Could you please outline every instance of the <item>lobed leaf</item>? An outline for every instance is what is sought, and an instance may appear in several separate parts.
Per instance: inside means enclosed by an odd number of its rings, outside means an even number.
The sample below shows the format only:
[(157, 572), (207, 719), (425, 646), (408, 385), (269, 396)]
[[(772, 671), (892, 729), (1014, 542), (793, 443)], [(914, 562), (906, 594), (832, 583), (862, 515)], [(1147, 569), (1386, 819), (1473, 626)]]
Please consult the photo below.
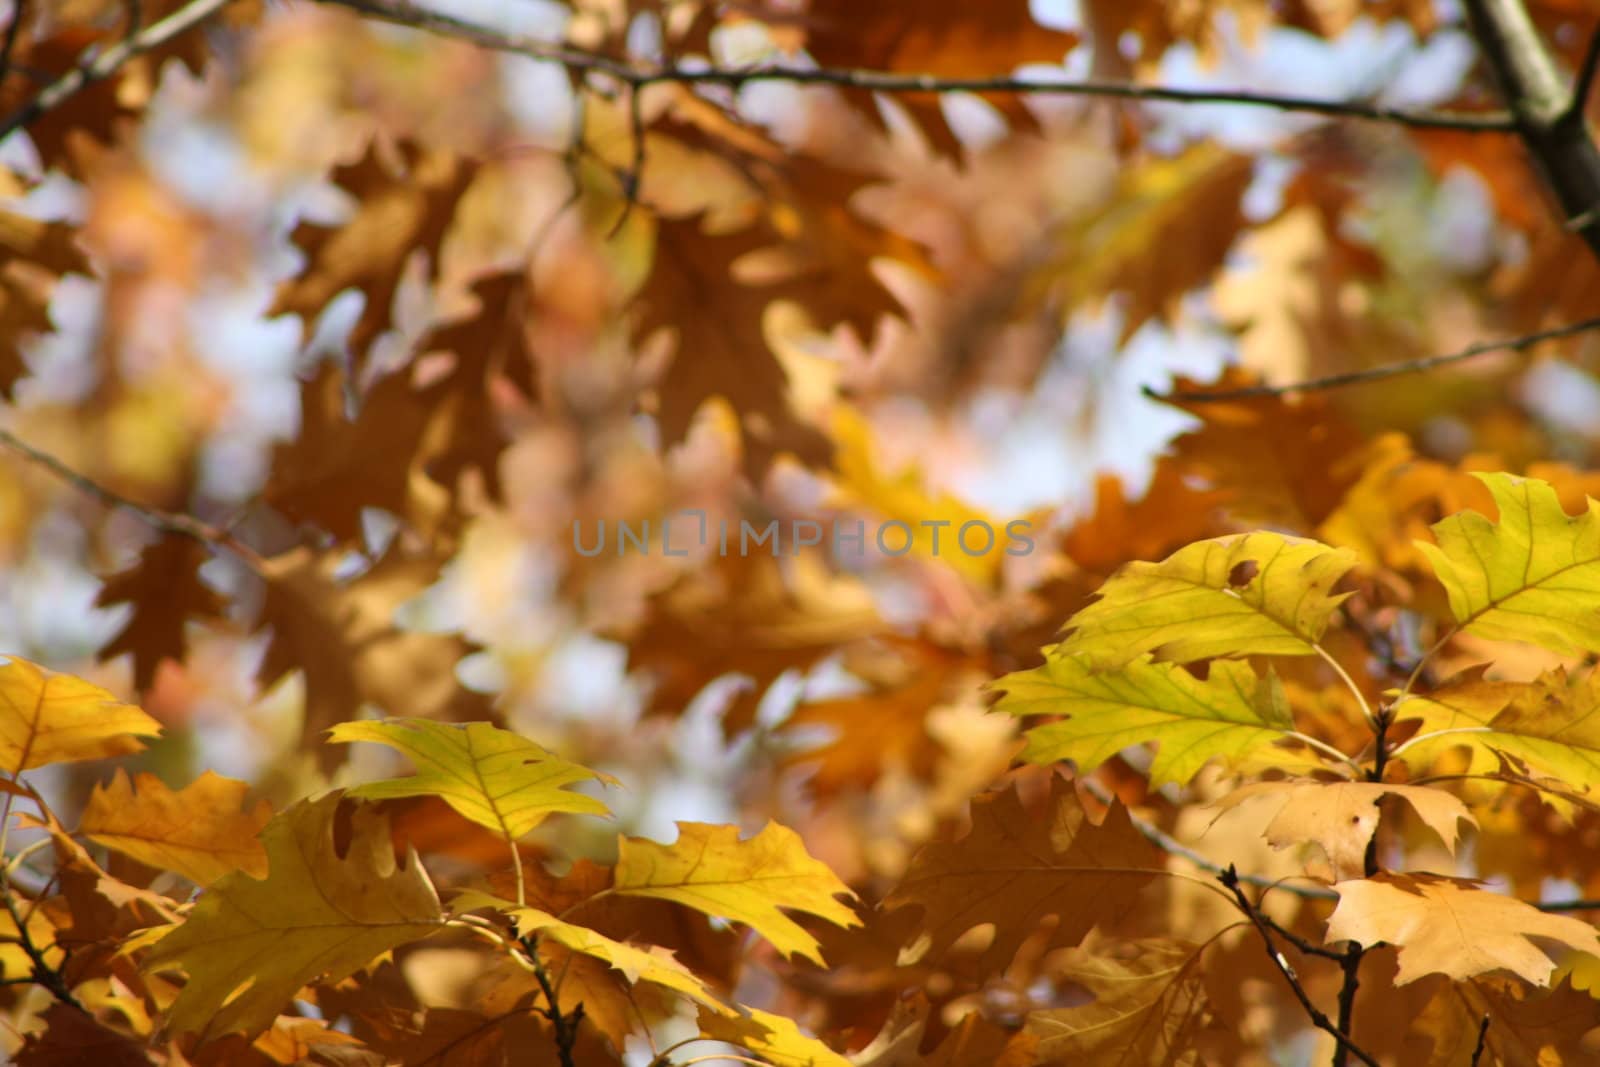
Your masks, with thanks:
[(257, 837), (271, 816), (270, 806), (263, 800), (246, 810), (243, 806), (249, 785), (208, 772), (179, 791), (170, 790), (156, 775), (142, 773), (132, 780), (120, 768), (110, 783), (95, 785), (77, 829), (94, 841), (152, 867), (172, 871), (204, 886), (238, 869), (258, 879), (268, 874), (267, 854)]
[(1582, 514), (1567, 516), (1553, 487), (1548, 482), (1497, 472), (1475, 474), (1488, 488), (1500, 513), (1497, 523), (1472, 510), (1453, 515), (1432, 526), (1438, 544), (1418, 543), (1448, 594), (1451, 611), (1463, 631), (1488, 639), (1527, 642), (1567, 655), (1581, 655), (1600, 649), (1600, 503), (1590, 497)]
[(1151, 741), (1159, 746), (1148, 774), (1153, 785), (1188, 783), (1208, 762), (1219, 758), (1233, 770), (1274, 766), (1309, 770), (1323, 765), (1314, 755), (1279, 745), (1295, 729), (1277, 676), (1258, 677), (1248, 665), (1226, 661), (1212, 663), (1208, 678), (1201, 680), (1178, 664), (1152, 662), (1146, 655), (1111, 670), (1095, 673), (1083, 656), (1064, 653), (1056, 646), (1046, 650), (1046, 663), (1037, 668), (1007, 675), (991, 684), (1006, 693), (994, 708), (1017, 716), (1064, 715), (1068, 718), (1028, 729), (1022, 759), (1042, 764), (1072, 759), (1083, 772), (1091, 771), (1123, 749)]
[(46, 764), (106, 758), (141, 751), (145, 746), (136, 738), (157, 736), (162, 726), (140, 708), (118, 701), (111, 693), (80, 678), (64, 674), (46, 675), (39, 665), (12, 655), (0, 669), (0, 770), (13, 775)]
[(1328, 595), (1333, 585), (1358, 559), (1354, 552), (1267, 531), (1221, 537), (1189, 544), (1160, 563), (1130, 563), (1100, 587), (1098, 600), (1070, 619), (1071, 634), (1057, 647), (1064, 653), (1083, 655), (1095, 671), (1118, 668), (1149, 652), (1159, 659), (1185, 662), (1214, 657), (1240, 657), (1253, 654), (1310, 655), (1344, 595)]
[(514, 841), (531, 832), (547, 815), (558, 812), (609, 815), (609, 809), (598, 799), (567, 790), (567, 786), (587, 779), (615, 784), (615, 779), (555, 756), (532, 741), (487, 723), (448, 724), (419, 719), (353, 720), (331, 728), (328, 738), (335, 743), (370, 742), (386, 745), (408, 755), (418, 770), (413, 777), (367, 783), (350, 790), (350, 795), (371, 800), (430, 795), (439, 796), (459, 814)]
[(737, 827), (679, 821), (679, 837), (671, 846), (637, 838), (621, 838), (613, 886), (617, 893), (670, 900), (714, 916), (747, 924), (787, 956), (798, 954), (819, 964), (823, 962), (816, 939), (785, 914), (784, 909), (804, 912), (845, 928), (861, 924), (859, 918), (837, 897), (854, 897), (848, 887), (825, 865), (808, 854), (797, 832), (770, 821), (755, 837), (740, 840)]
[(315, 979), (341, 980), (401, 944), (428, 936), (440, 928), (444, 918), (433, 885), (412, 852), (405, 867), (397, 866), (385, 818), (358, 809), (348, 850), (342, 858), (335, 848), (334, 823), (341, 796), (338, 792), (300, 803), (271, 819), (261, 834), (270, 873), (262, 881), (238, 871), (221, 878), (202, 895), (185, 922), (157, 941), (143, 963), (151, 972), (181, 968), (189, 978), (168, 1012), (168, 1025), (177, 1032), (197, 1031), (208, 1037), (238, 1031), (253, 1035), (265, 1029), (301, 988)]

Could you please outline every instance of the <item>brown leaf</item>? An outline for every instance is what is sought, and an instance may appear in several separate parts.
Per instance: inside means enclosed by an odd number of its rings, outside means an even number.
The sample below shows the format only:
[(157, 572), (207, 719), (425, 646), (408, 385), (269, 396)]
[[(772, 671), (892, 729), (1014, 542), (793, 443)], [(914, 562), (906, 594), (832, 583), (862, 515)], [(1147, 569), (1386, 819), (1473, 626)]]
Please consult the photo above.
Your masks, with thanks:
[[(1028, 0), (1000, 0), (979, 6), (955, 0), (889, 0), (864, 6), (847, 0), (813, 0), (804, 18), (806, 49), (821, 67), (920, 74), (951, 78), (1000, 77), (1030, 63), (1058, 64), (1079, 42), (1078, 34), (1042, 26), (1032, 16)], [(897, 94), (894, 99), (914, 115), (938, 152), (960, 156), (963, 146), (943, 118), (938, 94)], [(1016, 127), (1036, 129), (1033, 117), (1017, 94), (980, 94)], [(872, 123), (884, 123), (870, 92), (850, 90), (846, 96)]]
[(77, 1007), (55, 1002), (43, 1012), (44, 1028), (28, 1034), (21, 1048), (17, 1050), (13, 1062), (19, 1067), (81, 1067), (85, 1064), (93, 1064), (97, 1067), (151, 1067), (152, 1062), (136, 1041), (101, 1024), (91, 1015)]
[(454, 356), (448, 369), (419, 385), (414, 379), (426, 366), (417, 362), (381, 378), (364, 396), (354, 421), (346, 417), (347, 378), (331, 364), (323, 364), (315, 378), (301, 386), (301, 433), (277, 448), (264, 498), (294, 520), (314, 523), (343, 541), (360, 536), (362, 509), (378, 507), (406, 520), (430, 539), (445, 530), (456, 516), (460, 476), (469, 469), (481, 471), (490, 494), (499, 494), (498, 458), (506, 443), (494, 397), (495, 386), (502, 378), (519, 383), (525, 396), (535, 366), (522, 322), (524, 275), (511, 271), (483, 279), (473, 288), (480, 305), (473, 315), (442, 325), (422, 339), (418, 352), (443, 351)]
[(321, 743), (322, 731), (355, 715), (363, 703), (373, 703), (392, 716), (464, 721), (488, 718), (488, 698), (461, 688), (454, 675), (455, 665), (471, 648), (460, 636), (403, 631), (393, 621), (394, 610), (436, 580), (439, 566), (435, 561), (408, 557), (394, 547), (361, 576), (342, 581), (335, 577), (345, 554), (300, 548), (268, 560), (264, 572), (268, 587), (260, 624), (271, 628), (273, 635), (257, 676), (268, 687), (295, 668), (305, 673), (305, 713), (302, 742), (314, 748), (324, 768), (338, 765), (347, 749)]
[(30, 335), (48, 332), (54, 327), (49, 314), (50, 295), (56, 281), (65, 273), (89, 273), (88, 262), (75, 243), (76, 226), (62, 222), (44, 222), (6, 211), (0, 211), (0, 397), (11, 398), (13, 387), (28, 371), (20, 346)]
[(429, 262), (427, 281), (439, 280), (440, 251), (458, 203), (474, 175), (474, 169), (445, 152), (428, 152), (407, 142), (390, 151), (376, 139), (366, 147), (359, 161), (335, 169), (331, 180), (351, 196), (357, 207), (348, 221), (336, 227), (302, 222), (291, 237), (306, 257), (306, 267), (282, 285), (268, 315), (296, 314), (302, 317), (307, 337), (330, 301), (345, 289), (360, 288), (365, 298), (364, 308), (348, 339), (354, 366), (362, 367), (375, 340), (392, 326), (393, 304), (408, 260), (417, 249), (426, 253)]
[(1185, 544), (1224, 533), (1214, 512), (1231, 496), (1224, 490), (1191, 488), (1173, 457), (1165, 456), (1159, 460), (1144, 496), (1131, 502), (1116, 475), (1100, 475), (1096, 481), (1096, 506), (1091, 516), (1076, 523), (1066, 534), (1061, 548), (1079, 567), (1105, 576), (1129, 561), (1163, 559)]
[(1025, 810), (1014, 787), (973, 798), (971, 831), (957, 841), (931, 843), (918, 852), (904, 878), (884, 901), (885, 907), (921, 906), (929, 956), (938, 959), (972, 928), (986, 923), (994, 925), (993, 941), (981, 954), (980, 967), (989, 974), (1008, 966), (1020, 945), (1051, 915), (1058, 921), (1049, 942), (1053, 946), (1077, 944), (1095, 924), (1120, 918), (1138, 905), (1138, 891), (1165, 870), (1162, 855), (1135, 829), (1125, 808), (1116, 803), (1098, 825), (1089, 819), (1071, 783), (1056, 776), (1047, 810), (1042, 818)]
[(102, 661), (127, 652), (133, 656), (135, 686), (142, 692), (150, 689), (162, 660), (183, 663), (187, 651), (186, 628), (190, 621), (220, 622), (226, 606), (224, 599), (201, 580), (198, 569), (211, 557), (207, 546), (191, 538), (168, 534), (142, 550), (137, 561), (107, 579), (95, 601), (100, 608), (126, 602), (134, 607), (125, 626), (98, 654)]

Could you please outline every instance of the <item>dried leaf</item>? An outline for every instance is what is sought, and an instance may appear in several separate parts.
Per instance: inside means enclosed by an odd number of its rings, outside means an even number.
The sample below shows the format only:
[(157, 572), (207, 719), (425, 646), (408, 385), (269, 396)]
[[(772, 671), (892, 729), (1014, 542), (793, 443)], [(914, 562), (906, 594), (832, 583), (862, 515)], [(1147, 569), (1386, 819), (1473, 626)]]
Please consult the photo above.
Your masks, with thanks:
[(265, 799), (245, 809), (248, 784), (208, 772), (174, 793), (155, 775), (143, 773), (131, 780), (120, 768), (109, 784), (97, 784), (84, 809), (77, 830), (96, 842), (158, 869), (173, 871), (203, 886), (237, 870), (259, 879), (268, 875), (267, 854), (257, 837), (272, 814)]
[(98, 654), (102, 661), (126, 652), (133, 656), (135, 686), (142, 692), (149, 691), (162, 660), (183, 663), (187, 650), (186, 627), (191, 620), (217, 621), (224, 616), (225, 600), (201, 580), (199, 569), (211, 556), (205, 545), (191, 538), (168, 534), (141, 551), (136, 563), (108, 578), (96, 600), (97, 607), (129, 602), (133, 609), (124, 627)]
[(1545, 913), (1522, 901), (1478, 888), (1469, 882), (1430, 875), (1381, 874), (1374, 878), (1340, 882), (1334, 886), (1341, 900), (1329, 920), (1327, 942), (1354, 940), (1365, 948), (1382, 941), (1399, 947), (1399, 970), (1395, 982), (1400, 985), (1435, 972), (1459, 981), (1503, 969), (1539, 986), (1548, 985), (1556, 964), (1530, 938), (1545, 939), (1591, 955), (1600, 954), (1600, 931), (1572, 917)]

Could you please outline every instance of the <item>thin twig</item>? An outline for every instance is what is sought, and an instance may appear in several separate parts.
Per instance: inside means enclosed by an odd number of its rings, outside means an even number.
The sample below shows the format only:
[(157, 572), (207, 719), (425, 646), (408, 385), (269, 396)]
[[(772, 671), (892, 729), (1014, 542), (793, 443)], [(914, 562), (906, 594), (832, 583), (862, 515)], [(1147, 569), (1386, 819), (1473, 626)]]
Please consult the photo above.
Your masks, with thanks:
[(38, 93), (34, 98), (0, 122), (0, 140), (26, 126), (95, 82), (111, 75), (132, 58), (166, 43), (218, 13), (231, 0), (195, 0), (169, 16), (130, 36), (84, 63), (79, 64)]
[(1413, 128), (1484, 132), (1516, 132), (1515, 121), (1508, 112), (1460, 112), (1398, 108), (1359, 102), (1321, 99), (1237, 89), (1182, 89), (1093, 80), (1076, 81), (1012, 76), (952, 78), (851, 69), (798, 67), (775, 65), (740, 68), (705, 68), (647, 67), (551, 43), (529, 35), (509, 34), (468, 20), (424, 9), (403, 0), (318, 0), (323, 3), (352, 10), (369, 17), (467, 41), (489, 49), (560, 63), (578, 73), (600, 73), (634, 88), (661, 83), (737, 87), (763, 81), (826, 86), (890, 93), (950, 93), (957, 92), (1083, 96), (1187, 104), (1231, 104), (1395, 124)]
[(1296, 973), (1273, 942), (1271, 933), (1257, 909), (1243, 892), (1240, 877), (1231, 863), (1219, 876), (1222, 885), (1232, 893), (1237, 905), (1250, 921), (1260, 935), (1270, 959), (1282, 975), (1313, 1024), (1333, 1037), (1341, 1053), (1348, 1053), (1370, 1067), (1380, 1067), (1378, 1061), (1354, 1043), (1346, 1033), (1312, 1002), (1300, 982)]
[(265, 566), (265, 559), (225, 528), (201, 521), (193, 516), (138, 503), (104, 486), (70, 467), (54, 456), (30, 445), (6, 430), (0, 428), (0, 446), (16, 453), (32, 464), (41, 467), (79, 491), (108, 507), (127, 511), (159, 531), (187, 538), (231, 552), (259, 574)]
[(547, 1002), (547, 1008), (542, 1012), (552, 1025), (561, 1067), (576, 1067), (574, 1049), (578, 1034), (578, 1027), (584, 1015), (584, 1006), (580, 1001), (570, 1013), (563, 1013), (558, 1006), (557, 994), (537, 952), (536, 936), (528, 935), (519, 938), (519, 942), (533, 965), (533, 973)]
[(1479, 342), (1455, 352), (1424, 357), (1362, 370), (1337, 374), (1274, 386), (1264, 384), (1217, 391), (1195, 391), (1161, 394), (1147, 385), (1142, 388), (1146, 396), (1156, 400), (1192, 403), (1216, 403), (1325, 390), (1368, 383), (1426, 371), (1499, 351), (1523, 351), (1543, 342), (1571, 337), (1600, 328), (1600, 315), (1565, 325), (1508, 339)]
[(1486, 1048), (1486, 1037), (1490, 1022), (1490, 1015), (1485, 1013), (1480, 1022), (1475, 1047), (1470, 1062), (1470, 1067), (1479, 1067), (1482, 1056)]
[(86, 1010), (72, 992), (59, 970), (49, 965), (43, 955), (43, 951), (33, 941), (27, 926), (28, 919), (21, 916), (17, 909), (9, 886), (0, 886), (0, 903), (18, 930), (15, 943), (28, 959), (31, 966), (30, 981), (46, 989), (61, 1003), (82, 1011)]

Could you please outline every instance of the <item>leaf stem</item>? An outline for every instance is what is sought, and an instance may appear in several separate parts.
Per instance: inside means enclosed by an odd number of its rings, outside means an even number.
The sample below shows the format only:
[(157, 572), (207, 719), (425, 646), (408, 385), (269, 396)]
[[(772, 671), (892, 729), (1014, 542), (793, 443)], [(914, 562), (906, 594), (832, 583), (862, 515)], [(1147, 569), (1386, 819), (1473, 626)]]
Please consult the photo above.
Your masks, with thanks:
[(1344, 667), (1319, 643), (1313, 643), (1312, 647), (1323, 660), (1333, 669), (1356, 699), (1366, 721), (1370, 724), (1374, 724), (1376, 720), (1370, 705), (1365, 696)]

